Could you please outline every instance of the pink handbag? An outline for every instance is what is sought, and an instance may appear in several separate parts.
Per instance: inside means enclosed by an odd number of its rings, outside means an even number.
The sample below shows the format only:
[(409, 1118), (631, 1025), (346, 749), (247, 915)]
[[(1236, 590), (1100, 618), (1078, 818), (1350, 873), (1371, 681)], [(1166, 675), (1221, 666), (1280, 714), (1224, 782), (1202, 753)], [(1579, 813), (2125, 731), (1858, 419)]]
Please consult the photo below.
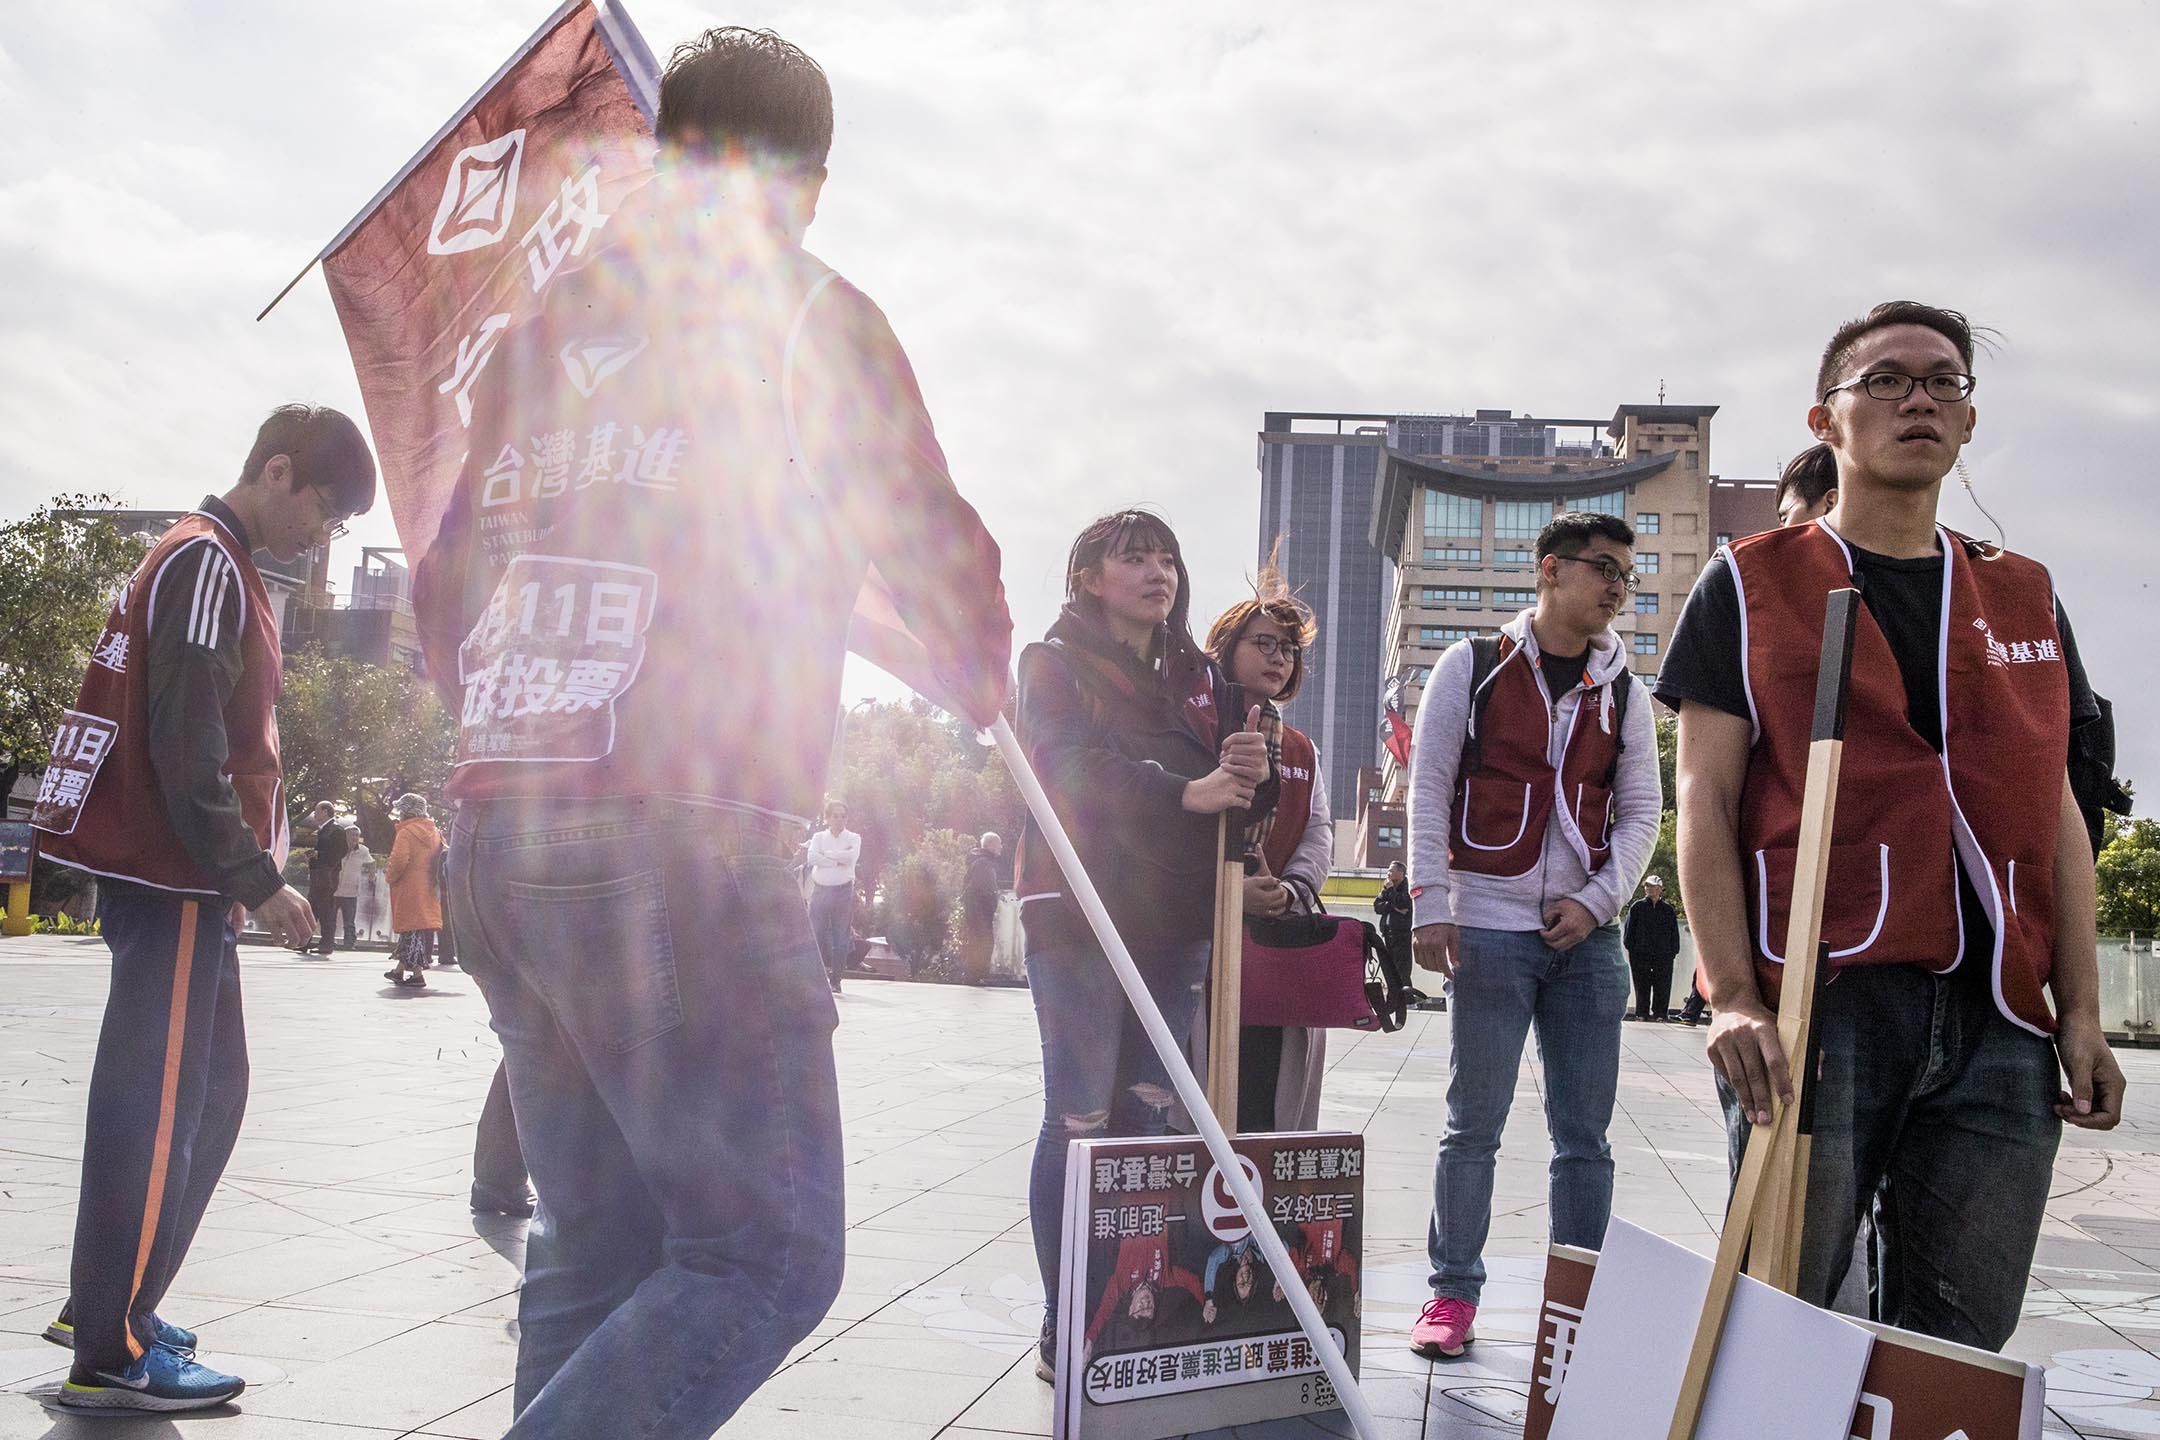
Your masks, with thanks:
[(1308, 889), (1300, 887), (1313, 913), (1246, 919), (1241, 978), (1242, 1022), (1247, 1025), (1392, 1031), (1402, 1027), (1408, 1010), (1424, 999), (1404, 974), (1398, 976), (1375, 926), (1357, 919), (1328, 915)]

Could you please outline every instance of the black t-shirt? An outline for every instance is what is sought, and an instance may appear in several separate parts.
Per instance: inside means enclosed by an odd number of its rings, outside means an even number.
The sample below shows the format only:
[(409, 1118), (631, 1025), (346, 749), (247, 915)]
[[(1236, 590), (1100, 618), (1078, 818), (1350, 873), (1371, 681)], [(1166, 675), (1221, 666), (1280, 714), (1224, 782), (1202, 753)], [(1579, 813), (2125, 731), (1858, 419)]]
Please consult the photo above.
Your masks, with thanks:
[[(1943, 743), (1937, 670), (1944, 562), (1942, 555), (1896, 560), (1847, 544), (1864, 604), (1888, 642), (1904, 683), (1910, 724), (1938, 752)], [(1704, 567), (1684, 607), (1653, 691), (1659, 700), (1676, 711), (1686, 702), (1702, 704), (1744, 718), (1751, 718), (1740, 664), (1743, 648), (1739, 591), (1722, 550)], [(2072, 725), (2098, 715), (2098, 706), (2077, 653), (2071, 628), (2058, 598), (2054, 604), (2069, 686)], [(1957, 874), (1969, 956), (1991, 948), (1992, 927), (1961, 862)], [(1981, 975), (1983, 966), (1961, 966), (1961, 973)]]
[(1586, 670), (1590, 652), (1587, 646), (1582, 652), (1572, 656), (1559, 656), (1545, 650), (1539, 650), (1539, 667), (1544, 679), (1548, 693), (1555, 699), (1577, 687), (1582, 681)]

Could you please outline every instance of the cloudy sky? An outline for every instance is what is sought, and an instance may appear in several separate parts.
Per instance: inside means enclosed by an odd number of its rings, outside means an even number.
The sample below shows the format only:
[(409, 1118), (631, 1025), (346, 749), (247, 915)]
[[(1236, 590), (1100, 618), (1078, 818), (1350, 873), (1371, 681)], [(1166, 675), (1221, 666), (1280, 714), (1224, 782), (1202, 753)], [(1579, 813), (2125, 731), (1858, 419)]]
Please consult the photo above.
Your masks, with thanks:
[[(1911, 296), (1960, 307), (2002, 336), (1983, 364), (1972, 468), (2014, 546), (2052, 564), (2098, 686), (2124, 704), (2122, 770), (2160, 796), (2160, 726), (2149, 720), (2160, 443), (2160, 278), (2152, 261), (2160, 228), (2160, 6), (2111, 0), (2076, 5), (1517, 2), (1513, 3), (750, 3), (726, 12), (679, 0), (634, 0), (630, 12), (658, 53), (707, 23), (770, 24), (821, 59), (836, 89), (839, 128), (812, 248), (878, 299), (909, 346), (959, 480), (1001, 541), (1019, 629), (1038, 634), (1054, 611), (1063, 552), (1079, 523), (1121, 502), (1158, 504), (1186, 539), (1202, 615), (1230, 599), (1251, 563), (1258, 513), (1254, 437), (1264, 409), (1470, 410), (1604, 416), (1623, 400), (1717, 404), (1712, 469), (1761, 477), (1799, 448), (1815, 356), (1834, 324), (1883, 298)], [(312, 276), (263, 324), (252, 317), (544, 16), (550, 0), (75, 0), (7, 9), (0, 39), (0, 515), (16, 516), (61, 489), (110, 488), (143, 505), (180, 505), (227, 483), (263, 410), (288, 397), (362, 408), (324, 284)], [(1962, 497), (1944, 503), (1950, 524), (1993, 533)], [(347, 543), (395, 543), (385, 508)]]

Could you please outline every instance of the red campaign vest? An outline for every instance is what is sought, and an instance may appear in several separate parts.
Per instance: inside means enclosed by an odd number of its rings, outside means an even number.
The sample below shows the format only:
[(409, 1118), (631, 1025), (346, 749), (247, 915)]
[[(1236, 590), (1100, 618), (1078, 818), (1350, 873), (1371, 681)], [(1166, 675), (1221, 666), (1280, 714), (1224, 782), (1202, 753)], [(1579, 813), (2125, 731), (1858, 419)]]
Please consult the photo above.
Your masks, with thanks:
[(1488, 697), (1478, 724), (1482, 730), (1481, 765), (1457, 776), (1449, 841), (1449, 863), (1452, 870), (1505, 878), (1528, 875), (1540, 862), (1548, 826), (1557, 818), (1563, 834), (1590, 874), (1596, 873), (1609, 859), (1613, 811), (1609, 778), (1619, 750), (1610, 683), (1583, 691), (1557, 772), (1549, 759), (1552, 705), (1536, 667), (1512, 635), (1501, 635), (1499, 660), (1485, 682)]
[(158, 541), (122, 588), (86, 673), (76, 705), (64, 714), (32, 823), (46, 835), (41, 850), (50, 858), (94, 873), (184, 893), (217, 894), (217, 885), (194, 864), (171, 826), (149, 753), (147, 651), (154, 607), (208, 605), (214, 614), (220, 596), (199, 597), (159, 587), (164, 567), (177, 553), (193, 543), (215, 544), (226, 554), (241, 585), (242, 672), (223, 713), (229, 754), (224, 767), (259, 843), (282, 866), (287, 846), (275, 708), (282, 684), (280, 630), (271, 602), (248, 552), (211, 516), (197, 511), (183, 518)]
[(1317, 753), (1313, 741), (1303, 733), (1284, 723), (1280, 733), (1279, 783), (1274, 822), (1262, 851), (1269, 875), (1281, 876), (1301, 844), (1310, 812)]
[[(2044, 989), (2052, 968), (2056, 807), (2069, 729), (2068, 688), (2049, 575), (2037, 562), (2005, 551), (1976, 560), (1974, 542), (1942, 528), (1945, 574), (1940, 654), (1944, 753), (1937, 754), (1909, 723), (1904, 685), (1886, 638), (1863, 605), (1857, 628), (1822, 933), (1833, 966), (1910, 963), (1944, 974), (1964, 960), (1954, 855), (1961, 855), (1996, 932), (1989, 964), (1995, 1001), (2006, 1017), (2038, 1034), (2055, 1030)], [(1739, 818), (1750, 930), (1762, 995), (1773, 1006), (1778, 996), (1827, 594), (1852, 583), (1851, 561), (1841, 539), (1821, 522), (1752, 536), (1729, 547), (1744, 618), (1743, 673), (1756, 730)]]

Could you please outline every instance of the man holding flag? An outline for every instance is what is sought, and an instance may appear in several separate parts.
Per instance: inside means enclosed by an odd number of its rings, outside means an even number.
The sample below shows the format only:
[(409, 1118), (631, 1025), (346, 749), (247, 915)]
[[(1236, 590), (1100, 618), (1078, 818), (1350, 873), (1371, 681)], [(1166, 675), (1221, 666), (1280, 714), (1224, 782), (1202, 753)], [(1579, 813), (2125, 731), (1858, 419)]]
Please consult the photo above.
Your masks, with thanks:
[(840, 1125), (831, 1041), (836, 1012), (784, 854), (822, 794), (849, 619), (872, 566), (940, 691), (978, 725), (995, 719), (1006, 688), (1011, 634), (995, 544), (953, 486), (905, 355), (876, 306), (803, 250), (833, 130), (830, 88), (814, 60), (768, 31), (717, 29), (678, 49), (659, 87), (657, 175), (612, 212), (581, 267), (555, 274), (532, 320), (507, 327), (473, 390), (468, 457), (417, 575), (416, 605), (432, 669), (461, 718), (449, 898), (465, 961), (489, 1000), (541, 1209), (529, 1241), (512, 1437), (709, 1436), (822, 1317), (840, 1285), (844, 1222)]

